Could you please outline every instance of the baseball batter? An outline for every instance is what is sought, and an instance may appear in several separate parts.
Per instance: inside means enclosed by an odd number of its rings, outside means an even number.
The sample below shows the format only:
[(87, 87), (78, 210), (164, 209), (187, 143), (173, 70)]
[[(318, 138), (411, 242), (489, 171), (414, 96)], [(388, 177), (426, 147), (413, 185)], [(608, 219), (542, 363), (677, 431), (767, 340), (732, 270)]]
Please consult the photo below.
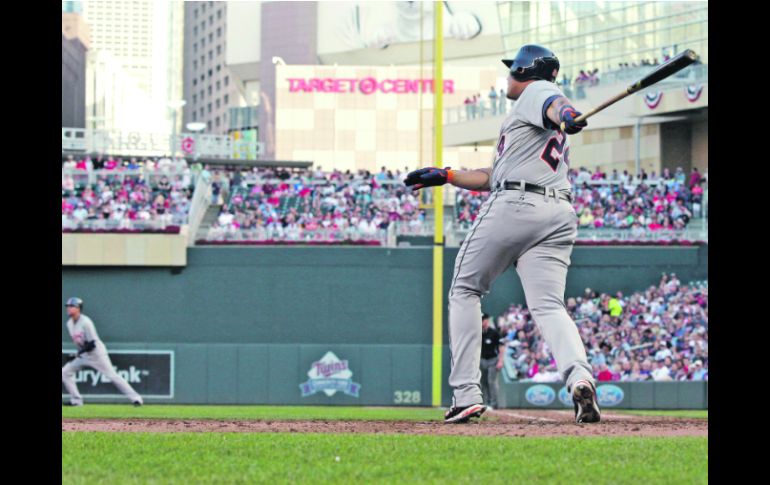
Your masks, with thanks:
[(416, 189), (448, 183), (466, 189), (491, 192), (488, 200), (480, 207), (477, 219), (460, 247), (456, 261), (448, 300), (449, 336), (451, 368), (449, 383), (454, 389), (452, 405), (445, 415), (446, 423), (462, 423), (485, 412), (480, 386), (481, 314), (480, 298), (487, 294), (493, 281), (513, 263), (520, 277), (529, 309), (538, 328), (551, 351), (574, 402), (577, 423), (598, 422), (600, 418), (594, 380), (577, 327), (566, 311), (564, 300), (567, 270), (577, 233), (577, 216), (571, 204), (571, 187), (567, 177), (569, 144), (567, 135), (579, 132), (587, 123), (574, 121), (580, 115), (554, 83), (559, 69), (559, 61), (551, 51), (541, 46), (524, 45), (514, 59), (502, 61), (510, 69), (506, 97), (515, 101), (500, 130), (495, 159), (492, 168), (462, 171), (429, 167), (408, 173), (405, 184)]
[(106, 348), (100, 339), (90, 318), (82, 313), (83, 300), (74, 297), (68, 299), (65, 306), (70, 317), (66, 324), (70, 335), (78, 350), (65, 365), (62, 369), (62, 381), (70, 396), (70, 406), (83, 406), (83, 400), (78, 390), (75, 380), (75, 372), (85, 367), (93, 367), (112, 382), (136, 406), (140, 406), (144, 403), (142, 397), (114, 370)]

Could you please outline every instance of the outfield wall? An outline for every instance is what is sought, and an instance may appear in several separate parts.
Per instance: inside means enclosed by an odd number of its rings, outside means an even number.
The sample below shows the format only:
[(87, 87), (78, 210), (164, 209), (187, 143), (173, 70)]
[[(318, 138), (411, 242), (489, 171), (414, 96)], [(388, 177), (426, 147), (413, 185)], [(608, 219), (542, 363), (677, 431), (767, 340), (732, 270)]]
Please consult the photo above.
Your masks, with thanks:
[[(173, 353), (172, 397), (157, 398), (157, 402), (302, 404), (429, 405), (431, 388), (431, 340), (432, 248), (226, 248), (190, 248), (185, 268), (62, 267), (62, 302), (74, 294), (85, 300), (84, 313), (91, 317), (110, 351), (153, 349)], [(708, 278), (707, 246), (694, 247), (576, 247), (568, 280), (566, 296), (581, 295), (585, 287), (629, 293), (656, 283), (662, 271), (675, 272), (682, 281)], [(523, 293), (517, 277), (511, 268), (502, 275), (482, 302), (483, 310), (494, 315), (503, 311), (513, 302), (523, 302)], [(330, 351), (353, 375), (341, 379), (337, 372), (317, 387), (307, 373)], [(447, 294), (457, 249), (446, 248), (444, 286)], [(443, 356), (443, 402), (448, 405), (450, 393), (446, 381), (449, 369), (449, 352), (445, 345)], [(520, 392), (503, 383), (507, 400), (519, 396), (516, 406), (521, 406)], [(325, 386), (340, 387), (331, 398), (322, 391), (301, 396)], [(71, 348), (70, 338), (62, 324), (63, 349)], [(687, 399), (686, 406), (700, 408)], [(443, 339), (446, 346), (446, 314)]]
[[(431, 345), (296, 345), (224, 344), (136, 345), (116, 344), (110, 346), (111, 357), (119, 372), (150, 403), (222, 404), (347, 405), (428, 406), (431, 398)], [(604, 408), (637, 409), (708, 409), (708, 382), (613, 382), (601, 384), (598, 388), (600, 402)], [(572, 406), (563, 384), (539, 384), (531, 382), (504, 382), (501, 376), (499, 406), (506, 408), (540, 408), (559, 409)], [(80, 391), (88, 402), (126, 402), (110, 384), (91, 371), (83, 371), (77, 376)], [(157, 353), (171, 355), (168, 367), (145, 361), (146, 356), (157, 357)], [(315, 364), (324, 357), (331, 358), (326, 362), (333, 375), (327, 376), (315, 371)], [(443, 382), (443, 405), (450, 405), (451, 390)], [(448, 375), (448, 359), (444, 360), (444, 376)], [(124, 353), (130, 351), (132, 358), (126, 361)], [(67, 347), (64, 354), (75, 349)]]

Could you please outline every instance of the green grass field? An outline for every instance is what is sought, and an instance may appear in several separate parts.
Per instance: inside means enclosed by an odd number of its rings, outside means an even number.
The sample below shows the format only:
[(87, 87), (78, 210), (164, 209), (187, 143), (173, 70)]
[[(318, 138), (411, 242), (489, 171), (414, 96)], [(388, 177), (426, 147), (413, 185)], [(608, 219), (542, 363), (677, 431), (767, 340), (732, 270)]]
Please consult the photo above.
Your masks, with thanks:
[[(138, 433), (62, 432), (62, 484), (314, 483), (478, 483), (571, 484), (587, 481), (593, 485), (634, 483), (707, 484), (708, 438), (692, 437), (641, 438), (635, 437), (571, 437), (537, 438), (297, 433)], [(137, 408), (126, 405), (90, 405), (79, 408), (62, 408), (62, 418), (122, 418), (235, 419), (363, 419), (440, 420), (442, 411), (428, 408), (383, 408), (284, 406), (199, 406), (153, 405)]]

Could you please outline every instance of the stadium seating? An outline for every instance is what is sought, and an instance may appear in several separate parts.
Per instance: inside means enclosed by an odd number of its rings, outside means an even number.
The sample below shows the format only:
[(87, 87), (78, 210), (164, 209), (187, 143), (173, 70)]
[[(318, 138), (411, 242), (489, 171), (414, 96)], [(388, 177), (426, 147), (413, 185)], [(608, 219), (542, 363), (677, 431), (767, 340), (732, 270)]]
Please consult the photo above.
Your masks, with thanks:
[(95, 168), (89, 159), (76, 162), (72, 159), (64, 163), (62, 169), (62, 232), (178, 232), (180, 226), (186, 224), (193, 190), (193, 173), (184, 161), (180, 164), (172, 162), (161, 164), (149, 160), (138, 163), (134, 161), (110, 163), (111, 157), (99, 168)]
[[(566, 306), (570, 316), (577, 324), (596, 378), (601, 381), (686, 380), (708, 380), (708, 281), (699, 281), (684, 285), (673, 275), (664, 275), (659, 284), (631, 295), (600, 293), (587, 289), (585, 295), (567, 298)], [(493, 320), (506, 340), (505, 367), (510, 377), (523, 380), (530, 379), (557, 382), (561, 380), (550, 354), (525, 305), (514, 305)]]

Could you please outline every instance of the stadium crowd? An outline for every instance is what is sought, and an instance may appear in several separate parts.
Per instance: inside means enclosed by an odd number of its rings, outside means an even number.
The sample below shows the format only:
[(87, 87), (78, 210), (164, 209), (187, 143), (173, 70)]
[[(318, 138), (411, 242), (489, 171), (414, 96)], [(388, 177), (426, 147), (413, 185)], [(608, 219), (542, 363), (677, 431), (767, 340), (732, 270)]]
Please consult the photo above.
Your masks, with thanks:
[(325, 172), (319, 167), (314, 169), (295, 170), (292, 174), (282, 169), (253, 168), (228, 172), (229, 197), (207, 236), (208, 241), (235, 240), (338, 241), (376, 240), (384, 238), (384, 232), (392, 222), (399, 221), (416, 230), (424, 226), (425, 212), (419, 208), (418, 196), (402, 184), (405, 172), (382, 169), (376, 176), (365, 170), (343, 172), (336, 170)]
[(131, 230), (145, 223), (154, 223), (152, 227), (180, 226), (187, 222), (193, 188), (193, 172), (184, 159), (156, 158), (138, 161), (135, 157), (128, 160), (112, 157), (83, 158), (77, 161), (71, 155), (62, 165), (62, 230)]
[[(671, 171), (665, 168), (659, 177), (654, 171), (649, 175), (643, 170), (635, 177), (624, 170), (620, 175), (616, 169), (610, 174), (601, 171), (600, 166), (593, 173), (582, 167), (578, 170), (571, 169), (569, 173), (574, 198), (573, 205), (579, 218), (579, 228), (600, 228), (629, 229), (635, 234), (641, 236), (647, 231), (684, 229), (692, 218), (701, 215), (704, 208), (704, 186), (707, 181), (707, 173), (702, 176), (694, 166), (688, 178), (681, 168)], [(456, 219), (460, 227), (469, 228), (478, 216), (478, 209), (488, 197), (489, 192), (457, 191), (455, 207)]]
[[(661, 381), (708, 380), (708, 282), (699, 282), (683, 285), (673, 273), (669, 275), (663, 274), (658, 285), (625, 297), (620, 291), (613, 295), (586, 289), (583, 296), (567, 298), (566, 307), (571, 317), (575, 321), (587, 350), (588, 359), (597, 381)], [(507, 367), (516, 379), (540, 382), (558, 382), (562, 380), (547, 347), (535, 325), (527, 308), (521, 305), (511, 305), (508, 310), (496, 318), (496, 327), (505, 340)]]
[[(426, 232), (426, 212), (419, 208), (418, 194), (402, 185), (408, 169), (391, 171), (383, 167), (376, 175), (365, 170), (324, 172), (322, 168), (294, 169), (263, 167), (230, 167), (214, 168), (196, 163), (190, 165), (183, 159), (160, 158), (124, 159), (107, 156), (76, 160), (70, 157), (62, 164), (62, 228), (70, 230), (86, 227), (129, 228), (143, 221), (157, 222), (161, 226), (186, 223), (196, 179), (201, 175), (211, 179), (214, 203), (222, 205), (221, 211), (205, 237), (205, 241), (264, 240), (310, 241), (383, 240), (387, 229), (394, 221), (410, 235)], [(691, 219), (703, 213), (706, 174), (702, 175), (694, 167), (688, 177), (681, 168), (648, 174), (644, 170), (638, 175), (581, 168), (569, 172), (580, 228), (629, 230), (640, 237), (651, 231), (684, 229)], [(469, 229), (490, 193), (457, 189), (455, 200), (455, 221), (460, 228)]]

